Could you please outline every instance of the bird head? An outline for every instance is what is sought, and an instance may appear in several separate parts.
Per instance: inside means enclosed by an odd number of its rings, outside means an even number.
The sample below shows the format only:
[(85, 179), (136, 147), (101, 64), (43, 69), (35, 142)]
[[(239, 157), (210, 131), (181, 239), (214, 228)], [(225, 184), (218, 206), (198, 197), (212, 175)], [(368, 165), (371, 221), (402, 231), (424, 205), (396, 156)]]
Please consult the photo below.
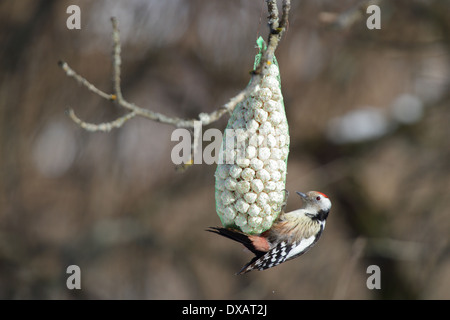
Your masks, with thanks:
[(310, 191), (305, 193), (299, 192), (295, 192), (303, 199), (303, 204), (302, 208), (307, 212), (306, 215), (313, 219), (324, 220), (326, 219), (331, 208), (331, 202), (327, 195), (317, 191)]

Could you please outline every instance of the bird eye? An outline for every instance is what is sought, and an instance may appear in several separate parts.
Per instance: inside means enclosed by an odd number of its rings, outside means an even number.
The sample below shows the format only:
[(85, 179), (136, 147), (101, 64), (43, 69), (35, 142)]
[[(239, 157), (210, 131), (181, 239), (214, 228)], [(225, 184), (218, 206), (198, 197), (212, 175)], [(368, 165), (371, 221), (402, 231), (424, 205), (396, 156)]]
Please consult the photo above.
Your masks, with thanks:
[(318, 196), (316, 198), (317, 201), (321, 200), (321, 198), (322, 197)]

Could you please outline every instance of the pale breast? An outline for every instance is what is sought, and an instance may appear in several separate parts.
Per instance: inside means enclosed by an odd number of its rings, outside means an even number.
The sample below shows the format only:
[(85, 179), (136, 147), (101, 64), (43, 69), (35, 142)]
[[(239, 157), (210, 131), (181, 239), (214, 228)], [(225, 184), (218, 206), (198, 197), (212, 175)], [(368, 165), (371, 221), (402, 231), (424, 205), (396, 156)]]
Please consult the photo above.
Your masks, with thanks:
[(316, 234), (320, 231), (320, 222), (316, 220), (313, 220), (305, 216), (297, 216), (293, 217), (285, 217), (281, 219), (273, 225), (273, 232), (275, 237), (282, 241), (300, 241), (303, 239), (309, 238)]

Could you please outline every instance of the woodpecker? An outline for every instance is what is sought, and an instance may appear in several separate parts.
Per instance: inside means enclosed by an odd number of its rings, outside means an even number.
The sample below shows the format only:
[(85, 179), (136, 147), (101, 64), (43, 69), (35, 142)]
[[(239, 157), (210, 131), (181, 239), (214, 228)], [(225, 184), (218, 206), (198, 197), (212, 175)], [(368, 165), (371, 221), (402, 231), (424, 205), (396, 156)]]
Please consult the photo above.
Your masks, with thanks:
[(315, 191), (310, 191), (306, 193), (296, 192), (302, 199), (303, 204), (301, 208), (287, 213), (282, 210), (270, 229), (258, 235), (248, 235), (234, 229), (217, 227), (210, 227), (207, 231), (215, 233), (240, 243), (254, 253), (255, 257), (240, 270), (237, 274), (243, 274), (255, 269), (260, 270), (264, 270), (278, 265), (284, 262), (300, 256), (310, 249), (319, 239), (324, 229), (326, 220), (329, 214), (331, 207), (331, 201), (325, 194)]

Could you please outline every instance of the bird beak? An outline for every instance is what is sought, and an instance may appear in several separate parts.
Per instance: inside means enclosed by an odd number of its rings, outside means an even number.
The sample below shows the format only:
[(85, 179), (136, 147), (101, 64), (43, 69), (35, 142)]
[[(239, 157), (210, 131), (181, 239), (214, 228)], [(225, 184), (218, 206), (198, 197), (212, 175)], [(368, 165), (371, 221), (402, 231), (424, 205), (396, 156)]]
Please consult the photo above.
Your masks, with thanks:
[(307, 199), (307, 195), (304, 193), (296, 191), (298, 192), (296, 192), (302, 199), (306, 200)]

